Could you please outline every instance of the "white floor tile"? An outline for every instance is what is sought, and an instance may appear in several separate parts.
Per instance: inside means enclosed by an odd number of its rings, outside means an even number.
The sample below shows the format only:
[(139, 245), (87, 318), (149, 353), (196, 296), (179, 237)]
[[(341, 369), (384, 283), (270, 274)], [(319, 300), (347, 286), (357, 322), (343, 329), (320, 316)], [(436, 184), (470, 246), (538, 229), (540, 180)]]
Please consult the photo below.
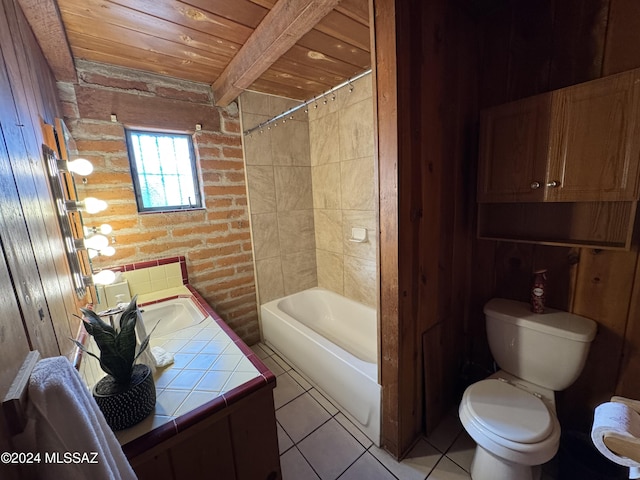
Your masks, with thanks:
[(305, 378), (293, 369), (292, 369), (287, 372), (304, 388), (305, 391), (311, 390), (312, 386)]
[(432, 434), (427, 437), (427, 441), (438, 449), (440, 452), (445, 453), (453, 443), (463, 429), (463, 428), (456, 414), (447, 414), (442, 420), (432, 433)]
[(285, 452), (281, 457), (282, 480), (318, 480), (319, 478), (298, 450), (298, 449), (294, 447)]
[(250, 347), (253, 352), (261, 359), (263, 360), (269, 356), (263, 349), (259, 344), (256, 344)]
[(329, 419), (330, 415), (309, 395), (305, 393), (282, 407), (276, 411), (276, 418), (293, 441), (297, 443)]
[(324, 395), (314, 388), (309, 390), (309, 394), (325, 408), (332, 416), (336, 415), (340, 411), (333, 404), (330, 400), (325, 397)]
[(359, 430), (357, 426), (352, 423), (344, 414), (338, 413), (334, 418), (353, 436), (366, 448), (368, 449), (373, 443), (364, 433)]
[(304, 390), (292, 377), (285, 373), (277, 378), (276, 388), (273, 391), (275, 408), (276, 410), (297, 397), (303, 394)]
[(292, 369), (291, 365), (281, 357), (278, 354), (274, 353), (271, 358), (276, 362), (282, 367), (284, 371), (288, 371)]
[(270, 357), (263, 359), (263, 363), (267, 366), (272, 373), (278, 377), (282, 375), (286, 371), (272, 358), (274, 357)]
[(258, 345), (269, 355), (273, 355), (274, 353), (274, 351), (268, 346), (264, 343), (262, 342)]
[(457, 464), (468, 472), (470, 472), (471, 463), (473, 459), (474, 451), (475, 453), (476, 444), (466, 431), (463, 430), (448, 451), (446, 455)]
[(373, 445), (369, 451), (389, 470), (398, 478), (404, 480), (424, 480), (438, 462), (442, 455), (437, 449), (421, 439), (402, 462), (398, 462), (385, 451)]
[(396, 478), (374, 457), (368, 452), (365, 452), (355, 463), (348, 468), (344, 474), (339, 477), (339, 480), (396, 480)]
[(299, 450), (323, 480), (335, 480), (365, 451), (364, 447), (335, 420), (331, 419), (303, 440), (297, 444)]
[(281, 426), (277, 422), (277, 435), (278, 439), (279, 451), (280, 455), (293, 446), (293, 442)]
[(431, 474), (427, 478), (427, 480), (471, 480), (469, 473), (464, 470), (446, 457), (442, 457)]

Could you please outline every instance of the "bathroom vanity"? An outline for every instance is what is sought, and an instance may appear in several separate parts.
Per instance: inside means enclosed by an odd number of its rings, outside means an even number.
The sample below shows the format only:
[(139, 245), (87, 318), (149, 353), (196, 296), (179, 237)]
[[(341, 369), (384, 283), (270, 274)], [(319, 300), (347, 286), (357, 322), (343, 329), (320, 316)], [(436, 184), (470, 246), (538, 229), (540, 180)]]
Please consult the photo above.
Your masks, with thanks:
[[(189, 284), (137, 296), (141, 310), (158, 315), (154, 310), (178, 303), (191, 302), (200, 315), (192, 326), (181, 326), (176, 332), (158, 328), (151, 338), (151, 346), (160, 346), (174, 355), (174, 363), (164, 368), (159, 368), (154, 376), (157, 394), (155, 412), (149, 417), (133, 427), (115, 433), (138, 478), (155, 479), (213, 478), (246, 480), (261, 479), (281, 479), (274, 404), (272, 392), (276, 383), (275, 376)], [(93, 358), (81, 362), (80, 371), (89, 387), (102, 375)]]

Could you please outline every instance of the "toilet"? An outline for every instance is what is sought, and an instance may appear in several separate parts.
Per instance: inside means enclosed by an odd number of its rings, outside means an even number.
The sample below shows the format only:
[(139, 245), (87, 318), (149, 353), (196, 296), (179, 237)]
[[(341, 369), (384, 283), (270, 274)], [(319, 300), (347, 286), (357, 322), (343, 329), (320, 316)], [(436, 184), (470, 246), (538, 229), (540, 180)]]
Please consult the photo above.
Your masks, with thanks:
[(540, 465), (552, 459), (559, 450), (560, 428), (555, 409), (555, 391), (566, 389), (578, 378), (584, 366), (591, 342), (596, 335), (597, 324), (592, 320), (562, 311), (547, 309), (544, 314), (531, 313), (530, 304), (506, 299), (492, 299), (484, 307), (487, 333), (490, 349), (500, 370), (486, 379), (470, 385), (464, 392), (459, 409), (461, 423), (477, 445), (471, 467), (472, 480), (536, 480), (540, 478)]

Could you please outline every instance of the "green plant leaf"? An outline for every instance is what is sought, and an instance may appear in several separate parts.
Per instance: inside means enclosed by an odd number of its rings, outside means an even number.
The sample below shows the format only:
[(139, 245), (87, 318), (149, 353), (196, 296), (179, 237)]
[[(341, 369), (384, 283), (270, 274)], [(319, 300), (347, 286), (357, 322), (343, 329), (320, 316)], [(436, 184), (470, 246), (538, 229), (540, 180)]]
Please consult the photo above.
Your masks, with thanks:
[(83, 314), (83, 318), (89, 323), (89, 326), (84, 325), (90, 335), (94, 335), (94, 333), (88, 329), (96, 329), (115, 335), (116, 333), (115, 329), (110, 325), (102, 320), (98, 314), (94, 311), (89, 309), (84, 308), (80, 308), (80, 310)]
[(76, 340), (70, 338), (71, 341), (81, 350), (85, 353), (99, 360), (100, 360), (99, 357), (87, 349), (83, 344)]
[[(126, 384), (130, 383), (134, 363), (140, 354), (148, 347), (150, 334), (142, 341), (136, 353), (137, 344), (135, 327), (138, 321), (142, 321), (142, 315), (137, 305), (137, 296), (134, 297), (120, 316), (118, 330), (102, 320), (94, 311), (87, 309), (81, 309), (83, 316), (83, 324), (87, 332), (93, 336), (100, 351), (100, 356), (87, 352), (99, 360), (101, 368), (108, 374), (112, 376), (117, 383)], [(88, 351), (75, 340), (73, 341), (84, 351)]]
[(137, 305), (137, 294), (132, 299), (127, 307), (125, 308), (120, 317), (120, 329), (122, 329), (124, 321), (130, 321), (132, 317), (136, 317), (138, 308)]

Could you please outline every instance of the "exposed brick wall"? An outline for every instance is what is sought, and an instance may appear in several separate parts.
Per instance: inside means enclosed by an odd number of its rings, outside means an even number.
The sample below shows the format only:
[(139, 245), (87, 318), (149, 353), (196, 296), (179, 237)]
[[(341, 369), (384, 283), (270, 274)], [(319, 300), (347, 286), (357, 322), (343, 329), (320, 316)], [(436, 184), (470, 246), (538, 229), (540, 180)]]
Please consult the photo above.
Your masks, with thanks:
[[(252, 253), (248, 215), (244, 167), (239, 118), (236, 104), (221, 110), (213, 106), (211, 89), (208, 85), (177, 80), (127, 69), (118, 68), (87, 62), (78, 62), (79, 84), (58, 83), (66, 122), (76, 143), (78, 155), (90, 160), (96, 168), (84, 185), (78, 181), (79, 197), (92, 196), (106, 200), (110, 207), (100, 215), (84, 215), (85, 225), (96, 226), (106, 222), (114, 227), (116, 256), (94, 258), (94, 269), (178, 255), (186, 256), (190, 282), (235, 331), (250, 345), (259, 339)], [(131, 178), (125, 139), (124, 126), (194, 132), (196, 122), (204, 128), (194, 134), (194, 145), (199, 162), (206, 209), (199, 211), (138, 214)], [(109, 118), (112, 113), (117, 115), (118, 123), (112, 123)]]

